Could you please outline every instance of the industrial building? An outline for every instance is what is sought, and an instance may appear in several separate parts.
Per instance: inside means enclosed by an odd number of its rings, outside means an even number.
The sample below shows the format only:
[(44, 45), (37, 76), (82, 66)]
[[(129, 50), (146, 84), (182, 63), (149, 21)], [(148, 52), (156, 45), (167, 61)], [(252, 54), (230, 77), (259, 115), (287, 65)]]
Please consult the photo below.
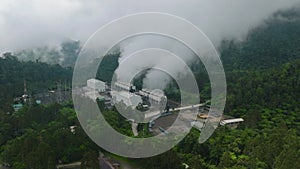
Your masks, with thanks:
[(124, 91), (111, 91), (111, 93), (114, 103), (118, 103), (123, 102), (126, 106), (130, 106), (135, 108), (140, 103), (142, 103), (142, 99), (141, 96), (128, 92)]
[(100, 99), (100, 100), (105, 98), (98, 93), (100, 92), (94, 91), (86, 91), (84, 95), (94, 101), (98, 100), (96, 99)]
[(163, 99), (166, 100), (166, 96), (162, 93), (157, 92), (148, 90), (149, 89), (143, 89), (141, 90), (137, 93), (140, 93), (138, 94), (144, 97), (147, 97), (148, 99), (157, 103), (160, 103)]
[(115, 82), (114, 86), (116, 90), (120, 90), (131, 91), (135, 91), (136, 89), (137, 88), (133, 85), (128, 83), (121, 82), (117, 81), (119, 82)]
[(106, 88), (106, 86), (105, 82), (95, 79), (91, 79), (87, 80), (87, 87), (93, 90), (100, 92), (105, 92)]
[(105, 92), (107, 88), (105, 82), (95, 79), (90, 79), (88, 80), (87, 81), (87, 86), (83, 87), (82, 90), (82, 95), (94, 101), (99, 100), (105, 100), (104, 96), (100, 95), (102, 94), (99, 94)]
[(237, 127), (239, 123), (244, 122), (244, 119), (242, 118), (237, 118), (233, 119), (230, 119), (222, 120), (220, 123), (221, 126), (228, 126), (233, 128)]

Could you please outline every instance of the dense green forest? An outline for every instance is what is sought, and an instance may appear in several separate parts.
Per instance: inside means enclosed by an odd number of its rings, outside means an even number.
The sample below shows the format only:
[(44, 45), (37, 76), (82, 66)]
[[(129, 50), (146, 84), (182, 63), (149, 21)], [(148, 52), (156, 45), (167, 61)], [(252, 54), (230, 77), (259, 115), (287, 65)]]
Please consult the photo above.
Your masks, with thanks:
[[(284, 65), (279, 69), (274, 69), (264, 72), (241, 77), (235, 80), (243, 83), (243, 90), (252, 93), (256, 93), (256, 88), (252, 86), (253, 82), (260, 80), (261, 89), (269, 88), (270, 74), (274, 75), (287, 83), (275, 83), (273, 91), (292, 94), (287, 98), (281, 99), (276, 92), (262, 94), (259, 100), (244, 95), (239, 91), (237, 86), (242, 84), (233, 83), (236, 89), (231, 92), (233, 98), (237, 97), (247, 99), (242, 105), (228, 105), (232, 108), (228, 111), (232, 115), (241, 116), (245, 118), (245, 122), (239, 129), (235, 130), (223, 127), (219, 128), (211, 138), (205, 144), (198, 144), (197, 139), (199, 135), (198, 131), (194, 130), (174, 149), (162, 155), (148, 159), (135, 160), (131, 159), (132, 162), (144, 168), (182, 168), (182, 163), (187, 163), (193, 168), (233, 168), (284, 168), (288, 165), (292, 168), (296, 168), (299, 156), (300, 142), (299, 131), (300, 122), (298, 102), (297, 100), (299, 93), (291, 91), (299, 91), (299, 85), (288, 85), (294, 83), (299, 83), (300, 60)], [(18, 112), (11, 115), (2, 112), (1, 119), (1, 140), (2, 156), (3, 160), (11, 163), (17, 168), (26, 168), (30, 166), (33, 168), (44, 168), (54, 166), (59, 161), (66, 163), (82, 159), (84, 154), (99, 148), (92, 143), (79, 126), (76, 130), (76, 134), (72, 134), (68, 126), (79, 125), (71, 103), (63, 105), (39, 106), (27, 107)], [(107, 111), (106, 118), (115, 126), (113, 127), (123, 129), (123, 133), (130, 133), (130, 125), (125, 123), (119, 125), (119, 121), (124, 118), (113, 111)], [(266, 98), (273, 97), (284, 101), (277, 106), (273, 104), (274, 99), (264, 99)], [(230, 103), (240, 104), (241, 98), (227, 101)], [(38, 158), (29, 158), (43, 152), (43, 160)], [(287, 85), (281, 91), (275, 88), (281, 89), (283, 85)], [(260, 100), (264, 100), (264, 104), (259, 104)]]
[[(241, 41), (231, 40), (224, 40), (219, 50), (225, 67), (228, 86), (228, 93), (225, 114), (237, 117), (242, 117), (246, 120), (236, 130), (225, 127), (219, 127), (211, 138), (203, 144), (198, 144), (199, 131), (193, 129), (186, 138), (177, 146), (171, 150), (161, 155), (146, 159), (123, 159), (142, 169), (184, 169), (184, 163), (193, 169), (235, 168), (240, 169), (246, 168), (255, 169), (298, 169), (300, 165), (300, 50), (300, 9), (291, 10), (278, 12), (263, 24), (249, 32), (245, 40)], [(60, 80), (70, 79), (72, 75), (71, 70), (57, 65), (50, 65), (36, 61), (20, 61), (10, 53), (6, 53), (0, 60), (0, 157), (0, 161), (13, 165), (14, 169), (53, 169), (57, 164), (81, 161), (85, 164), (95, 164), (94, 156), (100, 148), (93, 143), (82, 130), (76, 117), (71, 101), (62, 104), (26, 106), (13, 114), (11, 106), (13, 98), (22, 94), (24, 78), (30, 88), (48, 88)], [(132, 135), (129, 123), (125, 122), (123, 117), (114, 110), (103, 110), (106, 119), (116, 128), (128, 135)], [(97, 75), (101, 80), (110, 80), (112, 73), (117, 66), (119, 52), (106, 57)], [(209, 80), (201, 80), (204, 75), (202, 68), (193, 65), (197, 80), (203, 87), (201, 93), (208, 98), (209, 92)], [(65, 46), (64, 50), (71, 55), (76, 55), (76, 45), (70, 48)], [(70, 131), (70, 126), (77, 126), (75, 133)], [(171, 94), (177, 91), (166, 91)], [(70, 56), (70, 60), (75, 59)]]
[(0, 59), (0, 109), (4, 111), (12, 111), (11, 105), (14, 98), (22, 96), (24, 93), (24, 81), (26, 84), (28, 94), (32, 94), (37, 91), (55, 87), (59, 81), (66, 81), (71, 82), (72, 74), (72, 70), (64, 68), (58, 65), (51, 65), (44, 63), (29, 61), (28, 62), (20, 61), (11, 53), (5, 53)]
[(231, 40), (224, 40), (220, 48), (222, 60), (226, 71), (249, 70), (266, 69), (279, 66), (283, 64), (296, 59), (300, 59), (300, 47), (299, 45), (300, 41), (299, 37), (300, 31), (300, 12), (299, 8), (295, 8), (287, 11), (280, 11), (276, 13), (259, 26), (251, 30), (243, 41)]

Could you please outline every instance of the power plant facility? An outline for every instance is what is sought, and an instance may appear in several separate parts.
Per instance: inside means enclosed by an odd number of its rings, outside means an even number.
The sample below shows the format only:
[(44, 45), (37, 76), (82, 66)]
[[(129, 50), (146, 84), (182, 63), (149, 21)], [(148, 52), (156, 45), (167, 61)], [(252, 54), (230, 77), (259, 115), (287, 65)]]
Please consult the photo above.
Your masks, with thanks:
[[(143, 89), (138, 91), (136, 87), (132, 84), (118, 81), (114, 83), (112, 93), (111, 95), (116, 97), (115, 98), (114, 100), (117, 102), (123, 100), (123, 102), (127, 105), (131, 103), (132, 104), (134, 104), (130, 106), (137, 106), (138, 100), (140, 104), (141, 103), (142, 103), (143, 98), (149, 101), (150, 102), (158, 104), (162, 102), (168, 100), (162, 91), (155, 90), (151, 91), (148, 89)], [(133, 99), (135, 101), (131, 102), (129, 101)]]
[[(214, 111), (209, 117), (208, 113), (210, 110), (209, 101), (202, 103), (191, 105), (181, 105), (181, 104), (171, 100), (167, 100), (167, 98), (162, 90), (157, 89), (153, 90), (142, 88), (144, 89), (138, 90), (134, 84), (117, 81), (111, 85), (111, 89), (105, 82), (97, 79), (90, 79), (85, 83), (88, 84), (80, 89), (79, 87), (81, 95), (94, 101), (95, 102), (100, 101), (104, 101), (104, 104), (107, 109), (111, 109), (115, 105), (120, 104), (124, 104), (127, 108), (136, 109), (143, 112), (144, 119), (149, 120), (149, 124), (148, 127), (149, 131), (155, 134), (163, 133), (167, 135), (169, 133), (167, 130), (173, 123), (176, 120), (178, 113), (184, 111), (185, 113), (180, 115), (179, 118), (184, 124), (186, 123), (190, 126), (192, 126), (200, 130), (204, 127), (207, 120), (211, 121), (215, 119), (219, 119), (220, 117), (215, 117)], [(245, 121), (241, 118), (234, 119), (233, 117), (221, 117), (222, 121), (218, 124), (222, 126), (227, 126), (231, 128), (236, 128), (238, 124)], [(132, 124), (133, 132), (138, 135), (136, 127), (134, 121)], [(192, 111), (198, 113), (195, 118), (191, 115)], [(183, 126), (177, 129), (180, 130), (184, 128)], [(169, 106), (173, 103), (172, 107)]]
[(137, 106), (143, 102), (141, 96), (137, 95), (136, 94), (125, 91), (111, 91), (111, 95), (114, 102), (114, 103), (118, 103), (122, 102), (127, 106), (131, 106), (133, 108), (137, 107)]
[(137, 88), (133, 85), (128, 83), (120, 82), (115, 82), (114, 86), (116, 90), (120, 90), (131, 91), (135, 91), (136, 89)]
[(141, 90), (137, 93), (140, 93), (138, 94), (145, 97), (152, 101), (157, 102), (155, 103), (160, 103), (162, 101), (167, 99), (167, 97), (162, 93), (164, 92), (159, 92), (155, 90), (151, 91), (147, 89), (143, 89)]
[(90, 79), (88, 80), (87, 81), (87, 88), (91, 88), (89, 89), (100, 92), (105, 92), (106, 88), (106, 86), (105, 82), (95, 79)]
[(91, 99), (92, 100), (96, 101), (98, 99), (103, 99), (103, 96), (100, 95), (99, 92), (95, 91), (86, 91), (84, 95), (85, 96)]

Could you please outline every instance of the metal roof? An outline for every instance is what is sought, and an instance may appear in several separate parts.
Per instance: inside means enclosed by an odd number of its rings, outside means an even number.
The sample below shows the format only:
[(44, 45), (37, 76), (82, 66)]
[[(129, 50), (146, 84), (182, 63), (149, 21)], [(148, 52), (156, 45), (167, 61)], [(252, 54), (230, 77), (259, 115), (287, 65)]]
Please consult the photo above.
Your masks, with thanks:
[(242, 122), (245, 120), (241, 118), (234, 118), (236, 119), (232, 119), (222, 120), (220, 123), (220, 125), (224, 125), (234, 123)]

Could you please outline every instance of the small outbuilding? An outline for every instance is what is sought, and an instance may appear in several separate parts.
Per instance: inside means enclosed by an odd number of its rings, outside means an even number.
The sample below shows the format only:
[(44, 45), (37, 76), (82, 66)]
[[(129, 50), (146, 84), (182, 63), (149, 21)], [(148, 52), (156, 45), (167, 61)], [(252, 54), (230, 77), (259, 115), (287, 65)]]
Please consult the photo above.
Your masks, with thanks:
[(222, 126), (237, 127), (239, 123), (244, 122), (244, 119), (242, 118), (233, 118), (235, 119), (230, 119), (222, 120), (220, 123), (221, 127)]

